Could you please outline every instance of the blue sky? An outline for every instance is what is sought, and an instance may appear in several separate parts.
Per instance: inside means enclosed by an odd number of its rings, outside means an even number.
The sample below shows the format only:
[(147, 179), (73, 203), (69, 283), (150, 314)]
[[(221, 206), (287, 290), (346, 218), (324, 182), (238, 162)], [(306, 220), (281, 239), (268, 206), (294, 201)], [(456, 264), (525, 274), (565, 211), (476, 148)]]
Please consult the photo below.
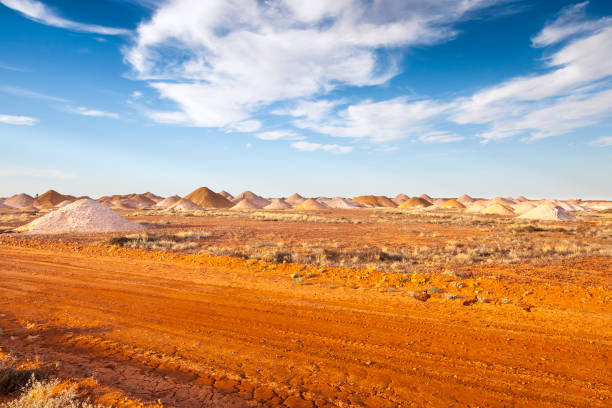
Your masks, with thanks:
[(612, 199), (612, 2), (607, 1), (415, 0), (266, 0), (131, 0), (68, 1), (0, 0), (0, 139), (4, 151), (0, 163), (0, 197), (20, 192), (41, 193), (52, 187), (64, 193), (93, 195), (150, 191), (164, 195), (185, 194), (202, 185), (237, 193), (249, 189), (266, 196), (285, 196), (297, 191), (305, 195), (407, 194), (505, 196)]

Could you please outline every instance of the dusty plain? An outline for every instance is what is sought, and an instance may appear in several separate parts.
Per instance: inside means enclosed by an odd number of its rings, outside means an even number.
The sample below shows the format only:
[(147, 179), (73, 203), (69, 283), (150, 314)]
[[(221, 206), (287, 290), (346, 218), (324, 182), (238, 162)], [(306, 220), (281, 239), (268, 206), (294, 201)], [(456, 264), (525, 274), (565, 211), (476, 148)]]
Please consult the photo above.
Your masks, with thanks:
[[(23, 365), (81, 384), (92, 401), (111, 406), (228, 407), (259, 406), (314, 407), (478, 406), (483, 407), (608, 407), (612, 402), (612, 216), (607, 212), (589, 213), (567, 222), (537, 222), (444, 210), (433, 213), (390, 210), (360, 209), (312, 211), (246, 211), (214, 210), (170, 214), (159, 211), (119, 211), (147, 228), (144, 232), (32, 236), (0, 234), (0, 349)], [(3, 211), (0, 231), (7, 231), (36, 217), (35, 212)]]

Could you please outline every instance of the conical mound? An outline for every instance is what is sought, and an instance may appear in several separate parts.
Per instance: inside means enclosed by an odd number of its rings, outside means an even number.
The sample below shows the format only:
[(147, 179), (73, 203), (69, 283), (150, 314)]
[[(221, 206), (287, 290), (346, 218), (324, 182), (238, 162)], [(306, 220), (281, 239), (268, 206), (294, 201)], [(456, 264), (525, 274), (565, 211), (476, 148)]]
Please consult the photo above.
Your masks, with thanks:
[(171, 206), (181, 200), (181, 197), (177, 195), (173, 195), (165, 198), (155, 204), (155, 207), (160, 208), (167, 208)]
[(522, 195), (518, 197), (515, 201), (520, 202), (530, 201), (527, 198)]
[(163, 197), (157, 195), (150, 192), (147, 192), (142, 195), (149, 199), (153, 201), (155, 203), (157, 203), (163, 200)]
[(14, 208), (20, 208), (29, 207), (33, 206), (34, 198), (26, 194), (22, 193), (20, 194), (16, 194), (4, 200), (4, 205)]
[(530, 211), (538, 206), (537, 205), (527, 201), (521, 201), (513, 206), (512, 206), (514, 210), (515, 214), (520, 215), (524, 214), (529, 211)]
[(409, 208), (424, 208), (428, 207), (432, 205), (429, 201), (420, 197), (412, 197), (401, 204), (397, 207), (402, 209)]
[(392, 201), (392, 200), (385, 196), (380, 196), (367, 195), (363, 196), (359, 196), (351, 200), (363, 206), (376, 207), (393, 207), (391, 208), (397, 207), (397, 204)]
[(459, 202), (455, 199), (451, 199), (444, 201), (441, 206), (443, 208), (447, 208), (464, 209), (465, 207), (464, 205)]
[(64, 200), (64, 201), (60, 203), (55, 207), (60, 208), (61, 208), (66, 206), (70, 204), (75, 201), (69, 200)]
[(294, 207), (295, 209), (300, 210), (321, 210), (328, 209), (329, 207), (311, 198), (309, 198), (300, 204)]
[(457, 201), (466, 207), (467, 207), (475, 201), (473, 198), (466, 194), (463, 195), (457, 199)]
[(204, 209), (188, 199), (184, 198), (179, 200), (175, 203), (167, 208), (168, 211), (199, 211)]
[(426, 194), (423, 194), (419, 197), (422, 198), (428, 201), (433, 204), (433, 198)]
[(359, 208), (360, 206), (358, 203), (351, 201), (341, 197), (335, 197), (324, 203), (330, 208), (339, 209), (346, 209)]
[(259, 209), (263, 207), (259, 205), (255, 202), (255, 201), (249, 198), (242, 198), (237, 204), (230, 208), (235, 210), (246, 209)]
[(264, 209), (271, 210), (276, 210), (287, 209), (292, 208), (292, 206), (280, 198), (273, 198), (270, 204), (265, 207), (264, 208)]
[(142, 194), (133, 193), (128, 195), (125, 198), (132, 200), (139, 203), (140, 208), (150, 207), (155, 205), (157, 201), (154, 200), (148, 197), (146, 193)]
[(38, 208), (45, 209), (53, 208), (62, 202), (66, 200), (76, 200), (76, 197), (61, 194), (54, 190), (49, 190), (35, 199), (33, 203), (33, 206)]
[(204, 208), (231, 208), (234, 204), (226, 198), (221, 195), (214, 192), (206, 187), (201, 187), (184, 197), (197, 205)]
[(127, 230), (136, 230), (145, 228), (141, 225), (130, 221), (99, 203), (90, 199), (80, 199), (60, 209), (51, 212), (39, 218), (24, 226), (18, 228), (14, 231), (36, 234), (79, 233), (120, 231)]
[(127, 198), (121, 198), (123, 199), (113, 200), (112, 203), (112, 209), (129, 210), (142, 209), (148, 207), (148, 204), (138, 200)]
[(493, 203), (481, 211), (482, 214), (505, 215), (514, 215), (514, 211), (513, 210), (510, 206), (503, 204), (497, 203)]
[(493, 201), (502, 204), (511, 205), (516, 204), (513, 200), (506, 198), (501, 197), (497, 197), (493, 199)]
[(485, 200), (477, 200), (467, 207), (466, 212), (471, 213), (479, 213), (485, 209), (491, 204), (489, 201)]
[(294, 193), (294, 194), (285, 199), (284, 201), (294, 206), (302, 203), (307, 200), (306, 199), (297, 193)]
[(409, 197), (405, 194), (398, 194), (397, 196), (392, 199), (392, 201), (398, 205), (399, 205), (408, 200), (411, 197)]
[(262, 208), (270, 204), (270, 202), (264, 198), (250, 191), (246, 191), (236, 196), (232, 201), (237, 204), (244, 199), (248, 199), (251, 203), (255, 205), (259, 208)]
[(576, 217), (561, 207), (554, 205), (554, 203), (546, 202), (542, 204), (518, 217), (518, 218), (525, 219), (549, 220), (558, 221), (570, 220), (574, 220)]
[(231, 201), (234, 197), (233, 195), (232, 195), (228, 192), (224, 190), (222, 190), (222, 191), (218, 193), (220, 195)]

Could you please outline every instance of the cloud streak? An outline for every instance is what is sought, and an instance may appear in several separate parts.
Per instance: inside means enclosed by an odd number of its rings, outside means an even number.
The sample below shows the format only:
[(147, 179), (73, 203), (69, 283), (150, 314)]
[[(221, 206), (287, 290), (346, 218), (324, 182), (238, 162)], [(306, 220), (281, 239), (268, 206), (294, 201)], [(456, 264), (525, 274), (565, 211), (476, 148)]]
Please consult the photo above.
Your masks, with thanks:
[(68, 109), (73, 113), (84, 116), (97, 117), (101, 117), (115, 119), (119, 119), (119, 115), (116, 113), (109, 112), (93, 109), (85, 108), (87, 107), (80, 107)]
[(0, 123), (12, 125), (31, 126), (36, 125), (40, 121), (36, 118), (25, 116), (19, 116), (0, 114)]
[(345, 146), (334, 144), (324, 144), (314, 143), (303, 141), (291, 143), (291, 147), (298, 151), (309, 152), (321, 151), (336, 154), (344, 154), (349, 153), (354, 149), (349, 146)]
[(12, 9), (22, 14), (24, 17), (42, 24), (81, 32), (93, 33), (101, 35), (126, 35), (130, 34), (130, 30), (102, 26), (98, 25), (86, 24), (72, 21), (59, 16), (55, 11), (39, 1), (33, 0), (0, 0), (0, 4)]

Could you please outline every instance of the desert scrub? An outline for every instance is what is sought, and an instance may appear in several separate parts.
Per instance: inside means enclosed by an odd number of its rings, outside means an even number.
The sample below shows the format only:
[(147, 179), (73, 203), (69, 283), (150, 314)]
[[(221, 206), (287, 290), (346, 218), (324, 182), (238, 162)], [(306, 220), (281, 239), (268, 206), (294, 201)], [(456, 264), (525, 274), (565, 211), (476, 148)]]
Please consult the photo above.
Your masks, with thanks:
[(40, 380), (42, 377), (38, 371), (34, 370), (26, 370), (17, 368), (15, 361), (10, 355), (0, 358), (0, 395), (8, 396), (13, 395), (26, 386), (31, 379)]
[(84, 400), (77, 392), (76, 386), (63, 384), (58, 380), (45, 381), (37, 380), (32, 377), (23, 390), (20, 396), (16, 399), (0, 405), (3, 408), (104, 408), (104, 406), (90, 403), (88, 400)]
[(152, 233), (134, 234), (112, 237), (105, 241), (105, 244), (129, 248), (155, 250), (167, 250), (181, 252), (197, 252), (201, 246), (200, 241), (211, 236), (211, 233), (202, 231), (184, 231), (173, 234), (158, 234)]

